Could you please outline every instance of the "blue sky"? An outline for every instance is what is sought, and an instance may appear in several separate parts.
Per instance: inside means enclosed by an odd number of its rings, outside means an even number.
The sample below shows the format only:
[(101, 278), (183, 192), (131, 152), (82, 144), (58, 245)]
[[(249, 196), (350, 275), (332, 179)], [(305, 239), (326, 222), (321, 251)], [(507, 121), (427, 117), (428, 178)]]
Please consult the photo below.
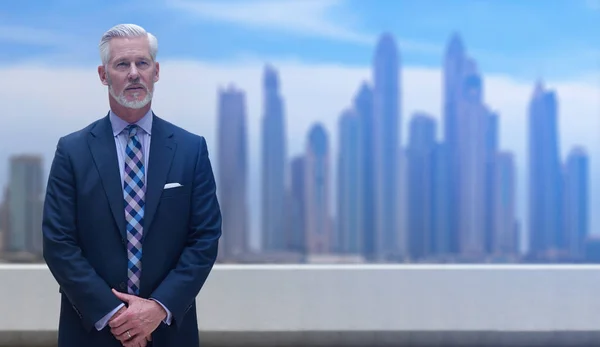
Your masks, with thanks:
[(180, 58), (213, 61), (229, 61), (247, 57), (262, 59), (289, 59), (363, 66), (370, 63), (376, 38), (383, 31), (391, 31), (397, 38), (403, 64), (440, 67), (445, 43), (453, 32), (460, 32), (468, 49), (485, 72), (504, 73), (529, 79), (539, 76), (554, 78), (577, 77), (600, 69), (600, 0), (479, 0), (376, 0), (217, 0), (162, 0), (140, 1), (92, 0), (83, 2), (62, 0), (29, 0), (25, 1), (5, 1), (0, 9), (0, 40), (4, 48), (0, 53), (0, 64), (7, 64), (46, 57), (46, 64), (98, 64), (96, 45), (101, 34), (112, 25), (123, 22), (132, 22), (144, 26), (159, 37), (161, 59)]

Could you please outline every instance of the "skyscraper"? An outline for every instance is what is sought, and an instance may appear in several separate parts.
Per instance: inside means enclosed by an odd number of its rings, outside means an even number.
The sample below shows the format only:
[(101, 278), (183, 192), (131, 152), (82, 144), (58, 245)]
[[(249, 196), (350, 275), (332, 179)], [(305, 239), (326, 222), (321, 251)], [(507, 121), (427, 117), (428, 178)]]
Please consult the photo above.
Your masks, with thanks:
[(463, 66), (463, 82), (461, 86), (461, 97), (458, 101), (456, 119), (458, 123), (456, 130), (457, 138), (456, 146), (458, 165), (457, 169), (458, 177), (457, 183), (458, 191), (458, 218), (459, 243), (461, 256), (472, 259), (480, 259), (486, 252), (485, 238), (486, 216), (486, 161), (487, 157), (486, 134), (489, 118), (489, 112), (483, 103), (483, 82), (476, 64), (472, 59), (468, 59)]
[(459, 104), (462, 97), (464, 81), (464, 71), (467, 58), (464, 45), (460, 36), (456, 32), (450, 39), (444, 56), (443, 85), (443, 107), (442, 112), (444, 120), (444, 143), (438, 149), (437, 153), (445, 157), (438, 156), (436, 162), (444, 167), (438, 167), (438, 172), (444, 172), (445, 180), (441, 177), (437, 182), (446, 184), (437, 186), (437, 196), (446, 198), (444, 202), (440, 201), (436, 203), (436, 216), (445, 220), (436, 220), (437, 225), (436, 229), (445, 228), (448, 236), (447, 245), (448, 253), (459, 253), (459, 214), (461, 206), (457, 203), (460, 194), (459, 179), (459, 129)]
[(362, 237), (359, 212), (360, 204), (360, 193), (359, 188), (360, 166), (359, 117), (353, 110), (346, 110), (342, 115), (339, 122), (340, 136), (337, 172), (338, 170), (337, 209), (337, 214), (336, 251), (341, 253), (357, 255), (361, 253)]
[(247, 200), (248, 164), (246, 105), (244, 92), (232, 86), (219, 92), (218, 103), (218, 118), (217, 122), (218, 136), (218, 161), (219, 201), (222, 208), (223, 226), (223, 236), (220, 245), (219, 259), (225, 261), (234, 261), (247, 251), (248, 225), (249, 225)]
[(307, 253), (316, 255), (332, 253), (334, 240), (332, 232), (329, 198), (330, 194), (330, 165), (329, 142), (328, 135), (323, 125), (318, 123), (311, 127), (308, 136), (305, 167), (306, 211)]
[(375, 129), (373, 90), (367, 82), (363, 82), (354, 98), (354, 109), (358, 116), (359, 120), (359, 169), (359, 218), (360, 232), (362, 235), (361, 243), (363, 258), (369, 261), (375, 261), (377, 248), (376, 218), (376, 192), (375, 159), (374, 155), (375, 151)]
[(377, 45), (373, 62), (373, 72), (374, 88), (373, 92), (374, 102), (374, 150), (376, 186), (375, 196), (376, 234), (376, 253), (380, 259), (387, 259), (398, 255), (398, 196), (397, 192), (398, 174), (398, 163), (400, 143), (400, 129), (399, 125), (401, 120), (400, 109), (400, 82), (399, 55), (395, 40), (390, 33), (386, 33), (381, 36)]
[(262, 120), (262, 130), (261, 134), (262, 146), (262, 178), (261, 182), (262, 194), (261, 224), (263, 251), (285, 251), (285, 228), (284, 224), (285, 208), (285, 177), (286, 155), (286, 141), (284, 107), (283, 101), (279, 91), (279, 78), (278, 73), (272, 66), (266, 65), (263, 77), (264, 99), (264, 112)]
[(492, 253), (499, 256), (516, 255), (519, 250), (518, 230), (516, 226), (516, 171), (513, 154), (509, 152), (501, 152), (496, 155), (494, 182), (494, 209), (492, 229), (493, 233), (493, 242)]
[(291, 160), (291, 177), (290, 192), (289, 196), (291, 200), (289, 204), (290, 210), (288, 213), (289, 218), (287, 232), (287, 247), (289, 251), (302, 253), (303, 255), (306, 251), (306, 190), (306, 158), (302, 155), (298, 155)]
[(529, 220), (530, 248), (531, 255), (535, 258), (545, 258), (564, 248), (564, 238), (562, 234), (561, 199), (562, 184), (558, 132), (557, 125), (558, 121), (557, 117), (558, 107), (555, 92), (546, 90), (540, 81), (535, 87), (529, 106), (529, 122), (528, 126), (529, 144), (528, 153), (529, 175)]
[(436, 128), (434, 119), (426, 114), (418, 113), (412, 116), (410, 123), (409, 141), (407, 151), (408, 177), (407, 181), (408, 199), (407, 203), (408, 235), (408, 251), (411, 259), (416, 260), (432, 256), (435, 250), (434, 217), (434, 153), (436, 146)]
[(10, 170), (8, 200), (7, 202), (8, 210), (8, 231), (6, 239), (5, 250), (10, 253), (25, 253), (37, 256), (41, 256), (42, 252), (42, 236), (41, 232), (42, 210), (44, 197), (42, 160), (42, 156), (32, 155), (21, 155), (10, 158)]
[(585, 244), (586, 239), (589, 234), (589, 198), (588, 194), (589, 184), (589, 160), (585, 151), (580, 147), (576, 147), (571, 150), (567, 158), (565, 168), (564, 201), (564, 230), (566, 247), (570, 257), (581, 259), (585, 256)]

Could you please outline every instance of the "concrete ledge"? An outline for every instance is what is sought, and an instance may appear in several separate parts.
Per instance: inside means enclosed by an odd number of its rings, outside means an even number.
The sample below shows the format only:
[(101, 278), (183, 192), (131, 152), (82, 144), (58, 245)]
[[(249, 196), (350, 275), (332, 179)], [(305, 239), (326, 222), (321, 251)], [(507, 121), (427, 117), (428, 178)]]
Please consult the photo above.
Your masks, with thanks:
[[(587, 347), (600, 346), (600, 332), (595, 331), (541, 332), (500, 332), (486, 331), (460, 332), (452, 331), (444, 332), (416, 331), (412, 332), (402, 331), (343, 331), (337, 332), (315, 331), (303, 332), (200, 332), (201, 347), (306, 347), (321, 346), (325, 347), (344, 346), (401, 347), (405, 346), (416, 347), (444, 346), (457, 347), (511, 347), (515, 346), (542, 347), (570, 347), (583, 346)], [(56, 347), (57, 332), (0, 331), (0, 347)]]

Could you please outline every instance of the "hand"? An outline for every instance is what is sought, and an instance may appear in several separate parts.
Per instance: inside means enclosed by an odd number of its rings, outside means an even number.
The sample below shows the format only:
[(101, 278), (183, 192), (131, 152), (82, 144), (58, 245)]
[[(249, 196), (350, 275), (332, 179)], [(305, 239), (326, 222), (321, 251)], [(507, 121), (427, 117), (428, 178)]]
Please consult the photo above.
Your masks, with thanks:
[(121, 342), (124, 347), (144, 347), (151, 338), (151, 334), (166, 317), (167, 314), (160, 304), (152, 300), (143, 299), (136, 296), (119, 292), (113, 289), (113, 293), (128, 306), (126, 310), (112, 319), (109, 323), (113, 335)]

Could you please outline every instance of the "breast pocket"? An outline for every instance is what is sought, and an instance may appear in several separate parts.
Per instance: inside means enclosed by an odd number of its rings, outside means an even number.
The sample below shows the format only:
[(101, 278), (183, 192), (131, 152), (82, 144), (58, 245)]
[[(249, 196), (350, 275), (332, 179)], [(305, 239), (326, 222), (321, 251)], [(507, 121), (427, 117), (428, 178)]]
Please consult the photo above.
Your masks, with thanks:
[(189, 196), (191, 192), (189, 186), (184, 185), (176, 187), (163, 189), (162, 195), (161, 196), (161, 200), (167, 199), (171, 199), (176, 197), (180, 197)]

